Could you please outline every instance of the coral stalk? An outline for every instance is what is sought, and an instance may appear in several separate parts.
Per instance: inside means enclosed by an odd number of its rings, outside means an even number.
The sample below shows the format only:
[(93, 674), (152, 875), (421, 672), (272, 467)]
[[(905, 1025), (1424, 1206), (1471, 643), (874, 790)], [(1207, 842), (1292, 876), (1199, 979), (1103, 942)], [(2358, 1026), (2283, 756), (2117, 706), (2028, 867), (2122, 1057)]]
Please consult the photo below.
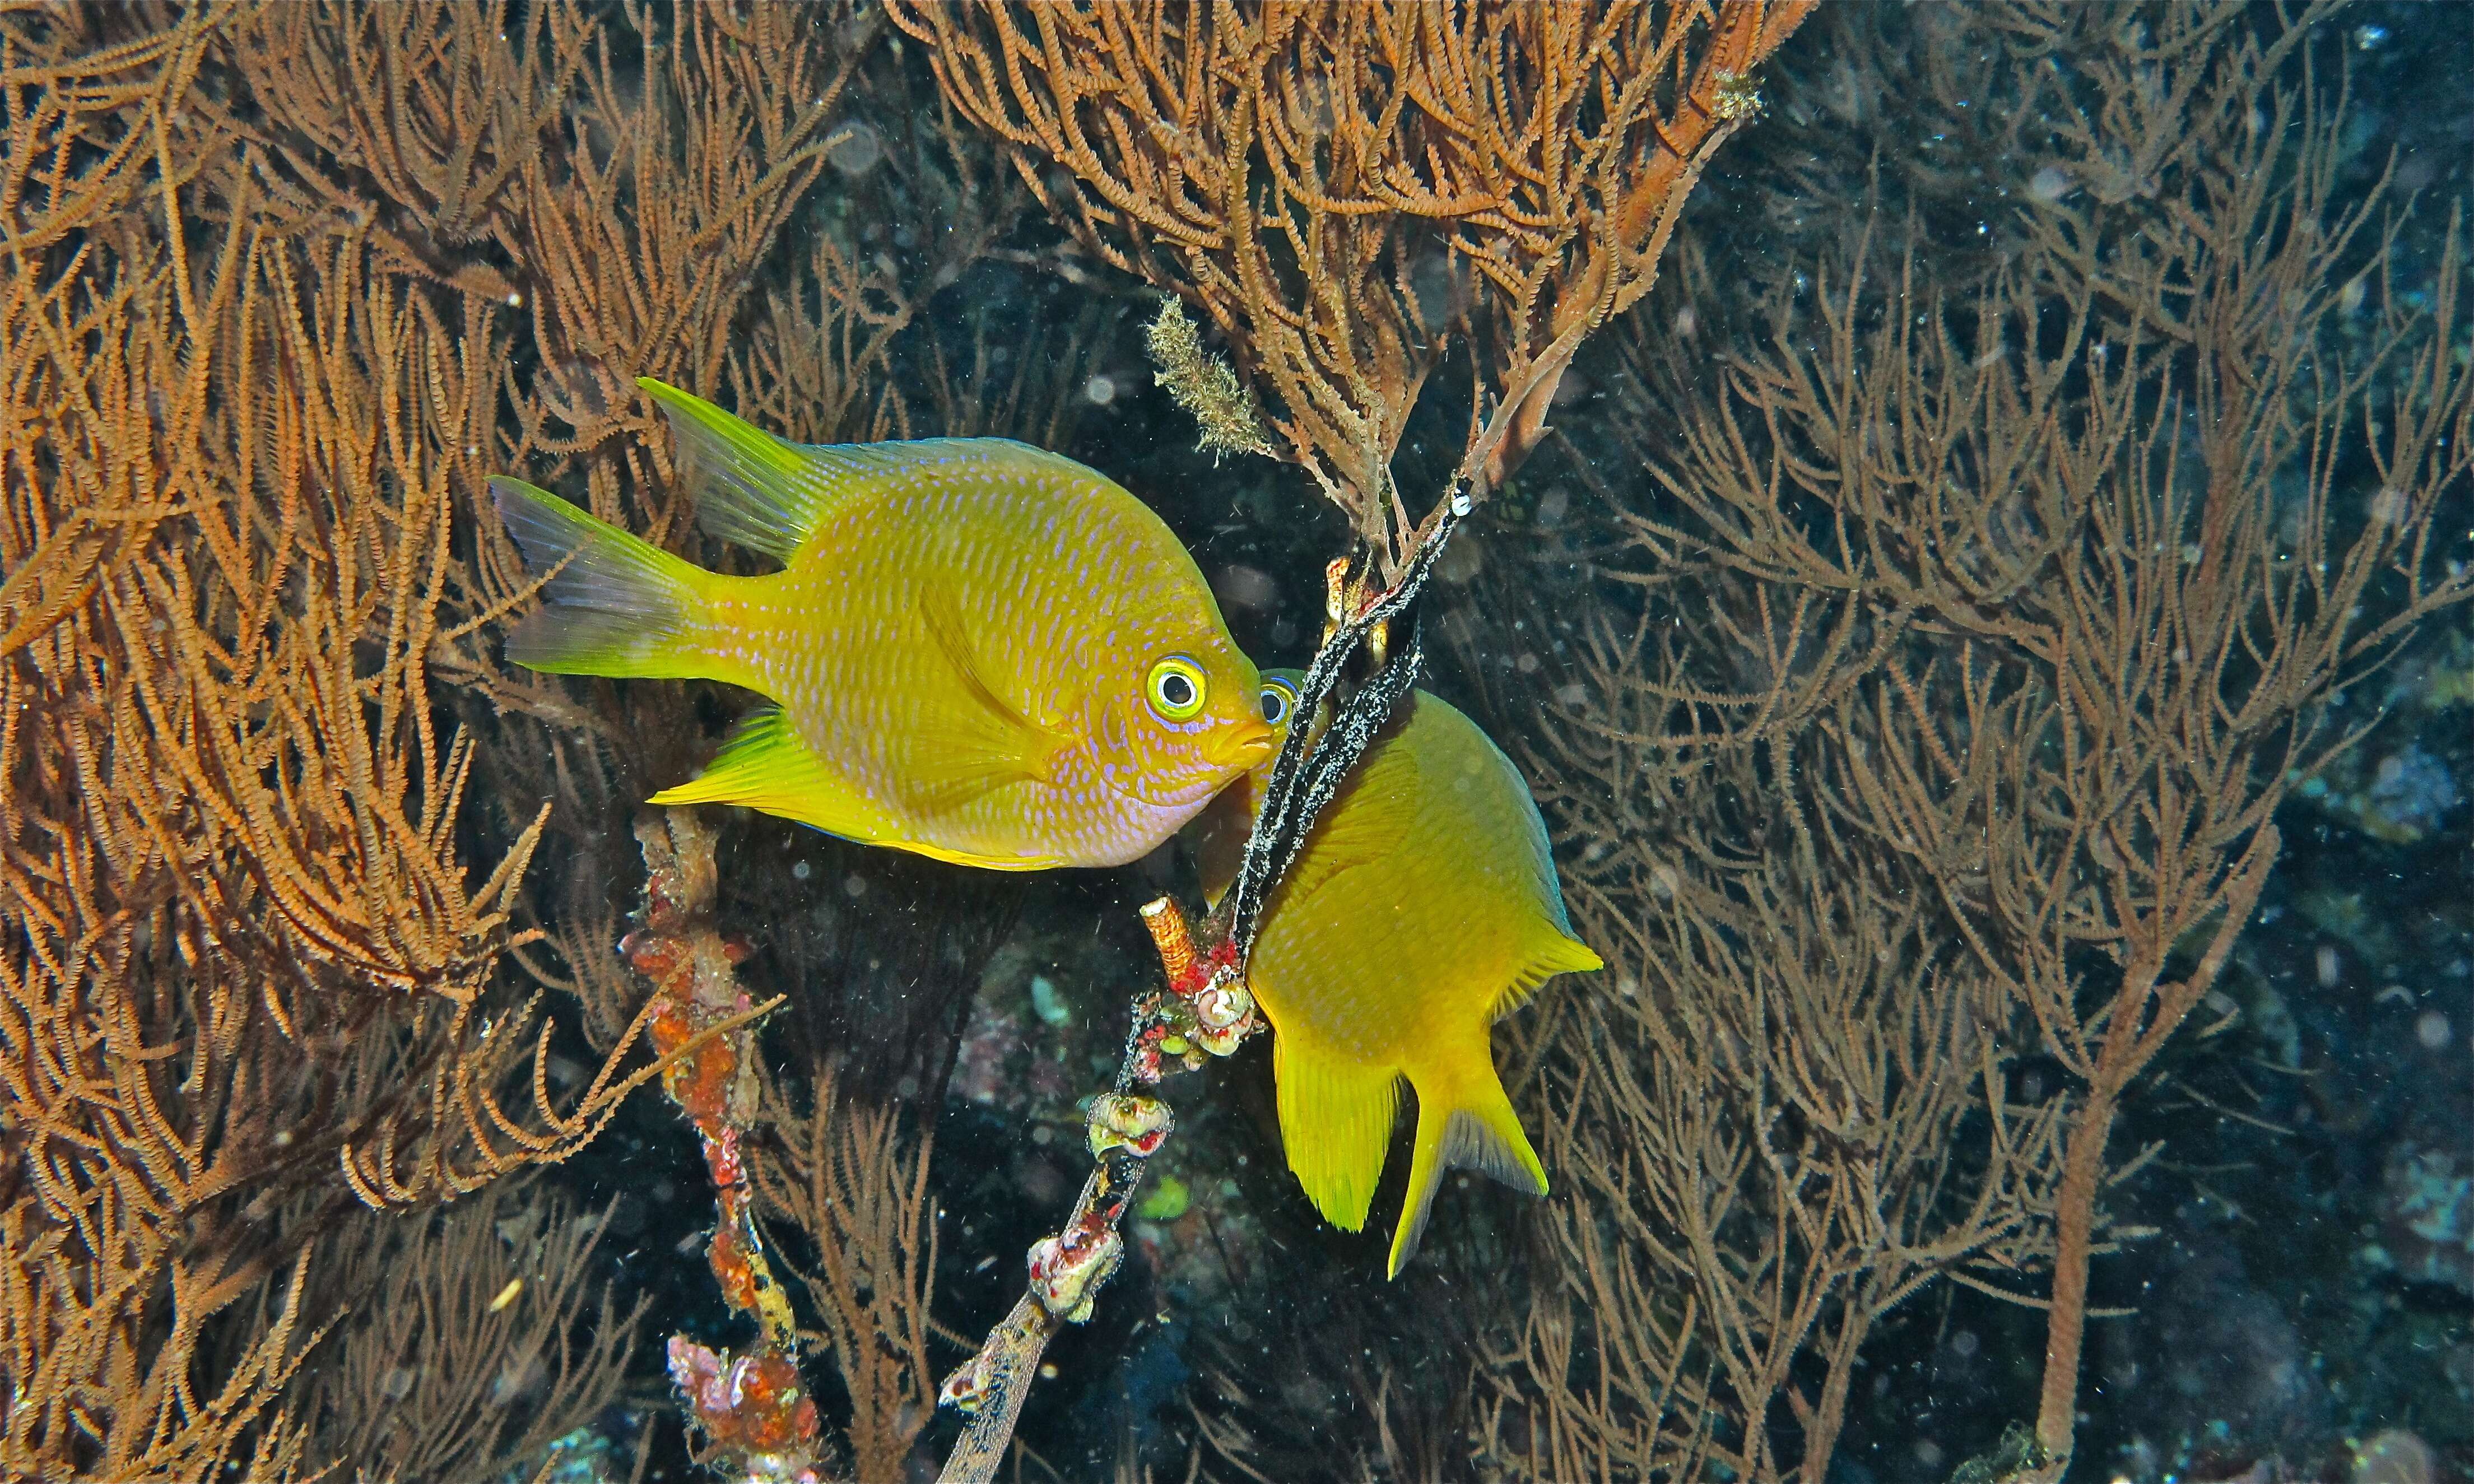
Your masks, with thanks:
[(716, 1192), (717, 1218), (706, 1256), (727, 1303), (759, 1324), (760, 1339), (742, 1354), (712, 1350), (680, 1333), (667, 1342), (668, 1371), (708, 1444), (702, 1460), (745, 1479), (821, 1484), (825, 1448), (818, 1412), (796, 1369), (797, 1332), (787, 1296), (773, 1274), (753, 1211), (754, 1193), (745, 1136), (757, 1112), (756, 1020), (763, 1011), (736, 980), (735, 969), (753, 951), (744, 938), (721, 934), (711, 919), (716, 881), (713, 832), (691, 810), (641, 815), (636, 827), (648, 873), (641, 925), (618, 945), (629, 965), (655, 985), (650, 1032), (656, 1052), (670, 1063), (662, 1077), (665, 1090), (696, 1130)]
[(1234, 976), (1236, 956), (1227, 944), (1208, 954), (1198, 951), (1183, 914), (1172, 900), (1160, 897), (1141, 910), (1160, 950), (1170, 987), (1139, 999), (1115, 1086), (1092, 1100), (1086, 1132), (1095, 1166), (1064, 1226), (1030, 1249), (1028, 1291), (972, 1358), (944, 1381), (938, 1399), (972, 1418), (940, 1476), (948, 1484), (993, 1479), (1044, 1351), (1061, 1324), (1088, 1321), (1098, 1293), (1123, 1261), (1120, 1224), (1142, 1181), (1149, 1161), (1175, 1128), (1171, 1107), (1147, 1091), (1172, 1070), (1196, 1068), (1209, 1055), (1226, 1055), (1261, 1027), (1250, 999)]

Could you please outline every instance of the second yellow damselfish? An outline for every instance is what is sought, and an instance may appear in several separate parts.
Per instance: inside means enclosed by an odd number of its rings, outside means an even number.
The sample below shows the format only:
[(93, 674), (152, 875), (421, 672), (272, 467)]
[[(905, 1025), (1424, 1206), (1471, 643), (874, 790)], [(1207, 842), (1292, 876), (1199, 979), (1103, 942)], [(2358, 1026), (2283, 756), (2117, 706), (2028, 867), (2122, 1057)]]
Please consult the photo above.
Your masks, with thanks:
[[(1273, 1027), (1277, 1112), (1289, 1165), (1322, 1216), (1345, 1230), (1362, 1229), (1388, 1154), (1403, 1077), (1417, 1093), (1417, 1128), (1409, 1180), (1388, 1264), (1395, 1277), (1418, 1246), (1443, 1172), (1470, 1167), (1531, 1194), (1544, 1194), (1547, 1180), (1495, 1074), (1489, 1029), (1555, 973), (1600, 968), (1602, 960), (1570, 931), (1541, 817), (1516, 766), (1468, 718), (1430, 693), (1414, 692), (1322, 815), (1267, 906), (1248, 963), (1248, 984)], [(1199, 844), (1205, 886), (1215, 901), (1231, 879), (1270, 766), (1266, 764), (1207, 812)], [(1294, 709), (1295, 672), (1271, 672), (1263, 689), (1265, 716), (1284, 724)]]
[(781, 572), (742, 578), (702, 571), (528, 483), (493, 479), (499, 512), (534, 570), (546, 572), (546, 601), (507, 641), (510, 662), (559, 674), (721, 680), (769, 696), (700, 777), (654, 795), (654, 804), (741, 804), (847, 838), (972, 865), (1010, 870), (1124, 864), (1149, 853), (1270, 750), (1275, 736), (1258, 712), (1256, 668), (1234, 646), (1204, 578), (1164, 523), (1128, 492), (1081, 464), (1006, 439), (954, 439), (838, 447), (791, 445), (674, 387), (639, 382), (668, 415), (706, 531), (782, 562)]

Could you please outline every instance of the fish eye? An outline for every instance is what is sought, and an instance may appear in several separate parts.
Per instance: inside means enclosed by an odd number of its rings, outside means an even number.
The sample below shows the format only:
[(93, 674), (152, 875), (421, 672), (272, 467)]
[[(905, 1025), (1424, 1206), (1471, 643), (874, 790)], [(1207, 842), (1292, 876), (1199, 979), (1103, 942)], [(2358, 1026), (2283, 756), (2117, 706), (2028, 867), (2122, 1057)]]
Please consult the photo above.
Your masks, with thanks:
[(1284, 680), (1273, 679), (1265, 682), (1259, 693), (1259, 702), (1262, 718), (1267, 724), (1277, 727), (1285, 723), (1295, 703), (1296, 693), (1294, 687)]
[(1183, 655), (1171, 655), (1156, 662), (1150, 670), (1147, 685), (1148, 699), (1153, 710), (1164, 719), (1177, 721), (1189, 719), (1202, 711), (1206, 695), (1206, 680), (1201, 667)]

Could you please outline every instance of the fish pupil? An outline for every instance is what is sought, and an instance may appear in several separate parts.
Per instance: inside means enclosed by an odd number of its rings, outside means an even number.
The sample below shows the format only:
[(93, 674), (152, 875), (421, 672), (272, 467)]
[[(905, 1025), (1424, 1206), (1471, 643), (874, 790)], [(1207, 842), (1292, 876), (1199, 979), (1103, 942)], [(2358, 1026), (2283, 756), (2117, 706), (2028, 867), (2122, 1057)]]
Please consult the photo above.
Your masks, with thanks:
[(1193, 703), (1195, 696), (1192, 682), (1183, 675), (1172, 672), (1161, 679), (1161, 698), (1169, 707), (1181, 709)]
[(1276, 726), (1282, 721), (1287, 710), (1286, 696), (1275, 688), (1266, 688), (1261, 694), (1261, 710), (1265, 723)]

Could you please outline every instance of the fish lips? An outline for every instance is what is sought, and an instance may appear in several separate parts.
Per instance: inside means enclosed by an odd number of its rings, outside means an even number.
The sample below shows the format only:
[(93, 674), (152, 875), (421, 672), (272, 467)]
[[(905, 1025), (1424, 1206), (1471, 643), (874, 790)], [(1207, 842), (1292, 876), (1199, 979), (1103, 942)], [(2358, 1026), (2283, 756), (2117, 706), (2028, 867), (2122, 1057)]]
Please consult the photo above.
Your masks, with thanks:
[(1241, 772), (1249, 771), (1270, 757), (1278, 744), (1280, 734), (1271, 725), (1258, 719), (1249, 719), (1232, 725), (1208, 748), (1208, 754), (1216, 765)]

